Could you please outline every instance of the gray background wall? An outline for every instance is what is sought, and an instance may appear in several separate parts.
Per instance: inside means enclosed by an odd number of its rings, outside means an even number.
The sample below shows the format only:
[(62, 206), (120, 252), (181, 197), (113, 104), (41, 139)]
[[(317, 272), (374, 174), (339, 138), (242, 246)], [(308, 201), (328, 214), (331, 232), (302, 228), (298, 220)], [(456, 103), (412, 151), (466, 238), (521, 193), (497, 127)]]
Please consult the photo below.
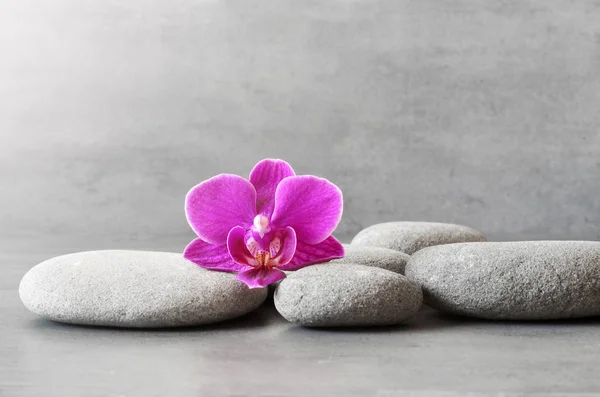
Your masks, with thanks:
[(463, 223), (482, 230), (492, 239), (600, 239), (600, 8), (597, 2), (556, 0), (530, 1), (266, 0), (191, 0), (163, 1), (21, 0), (0, 2), (0, 237), (5, 241), (81, 238), (92, 248), (99, 235), (122, 241), (169, 236), (184, 243), (192, 236), (183, 215), (183, 198), (189, 187), (221, 171), (246, 175), (255, 162), (267, 156), (289, 160), (298, 172), (325, 176), (344, 189), (345, 215), (336, 235), (345, 239), (372, 223), (393, 220), (424, 220)]

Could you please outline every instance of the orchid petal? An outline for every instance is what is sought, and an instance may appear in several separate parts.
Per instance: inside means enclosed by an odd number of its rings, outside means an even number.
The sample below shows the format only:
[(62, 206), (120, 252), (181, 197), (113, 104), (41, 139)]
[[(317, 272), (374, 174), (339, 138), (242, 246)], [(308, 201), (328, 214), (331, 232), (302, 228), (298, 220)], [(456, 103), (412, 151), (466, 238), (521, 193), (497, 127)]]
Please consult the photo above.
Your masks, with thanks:
[(206, 242), (199, 238), (197, 238), (188, 244), (184, 251), (183, 257), (193, 262), (199, 266), (208, 269), (229, 272), (238, 272), (247, 269), (247, 266), (243, 266), (234, 262), (231, 257), (226, 246), (227, 245), (213, 245)]
[(308, 175), (306, 176), (294, 176), (286, 178), (279, 183), (275, 195), (275, 206), (271, 222), (281, 228), (288, 226), (294, 228), (298, 240), (308, 244), (317, 244), (326, 239), (336, 228), (341, 218), (343, 210), (343, 204), (342, 193), (337, 186), (325, 179)]
[(286, 274), (283, 272), (274, 268), (266, 268), (262, 267), (260, 268), (254, 268), (246, 270), (242, 272), (237, 275), (237, 279), (243, 282), (251, 288), (258, 288), (265, 287), (270, 284), (274, 283), (286, 277)]
[(287, 271), (296, 270), (307, 266), (344, 257), (344, 249), (341, 243), (331, 235), (327, 239), (320, 243), (315, 245), (311, 245), (298, 241), (295, 254), (291, 261), (286, 265), (278, 267), (279, 269)]
[(227, 240), (227, 247), (228, 253), (231, 259), (238, 264), (244, 266), (257, 266), (258, 264), (255, 259), (249, 251), (245, 243), (245, 236), (246, 232), (243, 227), (238, 226), (231, 229), (228, 235)]
[(239, 176), (228, 174), (221, 174), (205, 181), (192, 188), (186, 195), (185, 210), (188, 223), (201, 239), (211, 244), (225, 244), (230, 230), (236, 226), (242, 226), (249, 229), (256, 214), (256, 191), (250, 182)]
[(291, 261), (296, 251), (297, 241), (296, 234), (293, 228), (287, 227), (283, 232), (280, 238), (282, 243), (282, 245), (276, 257), (272, 259), (276, 266), (281, 266), (285, 265)]
[(278, 185), (284, 178), (295, 175), (294, 171), (288, 163), (282, 160), (270, 159), (265, 159), (256, 164), (250, 174), (249, 180), (256, 189), (257, 197), (257, 212), (262, 214), (268, 218), (272, 215), (275, 203), (275, 193)]

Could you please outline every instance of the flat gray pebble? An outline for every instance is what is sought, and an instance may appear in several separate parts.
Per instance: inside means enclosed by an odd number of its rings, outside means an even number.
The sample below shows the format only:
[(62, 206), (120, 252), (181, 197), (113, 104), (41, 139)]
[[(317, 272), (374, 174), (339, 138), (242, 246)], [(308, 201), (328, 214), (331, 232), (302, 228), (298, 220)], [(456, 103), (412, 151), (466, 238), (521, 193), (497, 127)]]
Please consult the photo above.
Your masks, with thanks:
[(350, 245), (372, 246), (396, 250), (411, 255), (415, 252), (423, 248), (436, 245), (466, 242), (472, 242), (487, 241), (482, 233), (472, 228), (465, 226), (453, 224), (428, 222), (387, 222), (373, 225), (364, 229), (357, 234), (352, 241)]
[(406, 264), (410, 257), (410, 255), (398, 251), (385, 248), (344, 244), (345, 254), (343, 258), (333, 260), (328, 263), (347, 263), (378, 267), (384, 269), (392, 271), (403, 275)]
[(406, 267), (406, 276), (422, 285), (426, 303), (435, 308), (452, 313), (480, 318), (500, 320), (541, 320), (575, 318), (600, 315), (600, 242), (572, 241), (531, 241), (527, 242), (501, 242), (453, 244), (426, 248), (412, 255)]
[(21, 300), (30, 311), (48, 319), (67, 323), (123, 327), (171, 327), (207, 324), (237, 317), (256, 309), (266, 299), (267, 289), (251, 289), (236, 279), (234, 274), (206, 270), (195, 265), (176, 253), (110, 250), (83, 252), (56, 257), (41, 263), (30, 270), (22, 279), (19, 290)]
[(423, 298), (421, 288), (402, 275), (381, 268), (352, 264), (328, 264), (310, 266), (291, 273), (278, 285), (274, 295), (275, 306), (281, 315), (289, 321), (303, 326), (324, 327), (374, 326), (398, 324), (404, 322), (415, 314), (421, 307)]

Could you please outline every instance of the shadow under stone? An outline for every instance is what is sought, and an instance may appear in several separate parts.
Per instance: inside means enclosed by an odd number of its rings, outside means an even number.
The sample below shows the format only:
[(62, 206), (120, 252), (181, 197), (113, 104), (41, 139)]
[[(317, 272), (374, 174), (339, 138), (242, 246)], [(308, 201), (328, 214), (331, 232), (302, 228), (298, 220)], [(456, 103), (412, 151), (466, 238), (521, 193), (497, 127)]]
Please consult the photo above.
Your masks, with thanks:
[(65, 323), (42, 318), (37, 318), (30, 320), (34, 327), (39, 329), (67, 331), (74, 330), (85, 330), (93, 332), (118, 333), (126, 332), (129, 333), (181, 333), (204, 332), (212, 332), (220, 330), (245, 330), (255, 328), (265, 327), (274, 320), (278, 313), (272, 313), (276, 310), (263, 304), (262, 306), (255, 310), (242, 316), (231, 319), (209, 324), (184, 326), (178, 327), (126, 327), (80, 324)]
[(328, 333), (365, 333), (372, 334), (397, 332), (408, 333), (419, 332), (425, 330), (441, 329), (451, 327), (459, 326), (469, 322), (467, 319), (457, 317), (453, 318), (444, 315), (444, 314), (427, 307), (423, 309), (405, 323), (392, 325), (368, 326), (321, 327), (316, 327), (296, 325), (289, 328), (288, 332), (303, 332), (310, 331)]

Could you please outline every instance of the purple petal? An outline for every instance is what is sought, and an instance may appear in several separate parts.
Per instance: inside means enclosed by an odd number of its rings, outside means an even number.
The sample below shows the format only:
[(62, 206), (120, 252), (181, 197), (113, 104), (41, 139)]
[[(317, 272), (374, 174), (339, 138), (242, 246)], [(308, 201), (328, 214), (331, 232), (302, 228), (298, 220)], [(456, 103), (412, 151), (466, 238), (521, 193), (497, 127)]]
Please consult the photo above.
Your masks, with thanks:
[(246, 233), (244, 228), (238, 226), (233, 228), (232, 228), (228, 235), (227, 242), (227, 249), (231, 259), (238, 264), (245, 266), (257, 266), (258, 264), (255, 259), (249, 251), (245, 243), (245, 235)]
[(287, 265), (279, 267), (279, 269), (288, 271), (300, 269), (300, 268), (318, 263), (324, 262), (343, 257), (344, 255), (344, 249), (341, 243), (331, 235), (327, 239), (320, 243), (315, 245), (310, 245), (300, 242), (297, 243), (296, 251), (294, 257)]
[(192, 228), (202, 240), (212, 244), (225, 244), (230, 230), (236, 226), (250, 227), (256, 214), (256, 191), (250, 182), (239, 176), (227, 174), (222, 174), (207, 180), (192, 188), (186, 196), (185, 210), (188, 222)]
[(182, 256), (187, 259), (193, 262), (199, 266), (208, 269), (229, 272), (238, 272), (247, 269), (247, 266), (242, 266), (234, 262), (229, 254), (226, 245), (214, 245), (207, 243), (199, 238), (197, 238), (187, 245)]
[(253, 269), (246, 270), (242, 272), (237, 275), (237, 279), (245, 283), (251, 288), (260, 288), (281, 280), (286, 277), (285, 273), (279, 270), (272, 268), (251, 268)]
[(281, 241), (281, 247), (279, 252), (273, 260), (275, 262), (275, 266), (281, 266), (285, 265), (291, 261), (294, 255), (296, 250), (297, 242), (296, 234), (293, 228), (287, 227), (283, 232), (280, 237)]
[(259, 162), (253, 169), (250, 174), (249, 180), (255, 187), (257, 195), (257, 212), (262, 214), (269, 218), (273, 212), (275, 201), (275, 194), (277, 186), (284, 178), (295, 175), (294, 171), (288, 163), (282, 160), (266, 159)]
[(295, 230), (298, 240), (310, 244), (316, 244), (326, 239), (335, 230), (342, 216), (343, 206), (342, 191), (328, 180), (312, 176), (293, 176), (282, 180), (277, 188), (275, 196), (275, 207), (271, 221), (280, 228), (291, 226)]

